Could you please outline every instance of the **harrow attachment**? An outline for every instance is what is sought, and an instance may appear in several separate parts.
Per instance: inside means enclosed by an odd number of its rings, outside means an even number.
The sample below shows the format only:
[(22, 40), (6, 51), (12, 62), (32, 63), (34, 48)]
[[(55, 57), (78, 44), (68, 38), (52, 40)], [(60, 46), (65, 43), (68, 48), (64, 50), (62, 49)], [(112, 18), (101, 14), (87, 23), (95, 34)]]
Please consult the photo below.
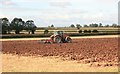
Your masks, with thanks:
[(39, 41), (39, 43), (44, 44), (52, 44), (53, 43), (52, 40), (48, 39), (43, 39)]

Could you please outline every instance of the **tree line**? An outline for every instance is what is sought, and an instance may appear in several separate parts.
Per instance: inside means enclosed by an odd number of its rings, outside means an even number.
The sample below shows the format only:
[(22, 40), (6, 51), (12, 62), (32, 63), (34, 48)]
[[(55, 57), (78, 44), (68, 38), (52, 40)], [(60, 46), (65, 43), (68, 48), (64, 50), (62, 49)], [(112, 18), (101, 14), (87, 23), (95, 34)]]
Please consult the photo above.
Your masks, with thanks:
[[(75, 28), (80, 29), (82, 27), (117, 27), (115, 28), (120, 27), (120, 25), (118, 25), (114, 23), (112, 25), (106, 24), (108, 25), (103, 25), (102, 23), (96, 24), (97, 23), (93, 23), (91, 24), (86, 25), (88, 24), (86, 24), (82, 26), (81, 24), (72, 24), (68, 27), (74, 28), (77, 27)], [(53, 28), (54, 27), (53, 23), (52, 25), (48, 26), (48, 28)]]
[(103, 26), (103, 24), (101, 23), (97, 24), (95, 23), (93, 24), (94, 23), (87, 25), (86, 24), (82, 26), (80, 24), (76, 24), (75, 26), (75, 24), (71, 24), (70, 27), (74, 27), (72, 28), (77, 27), (79, 30), (79, 28), (84, 27), (120, 27), (120, 25), (114, 24), (110, 25), (108, 24)]
[(6, 33), (10, 34), (12, 30), (13, 31), (14, 29), (15, 33), (16, 34), (20, 34), (21, 31), (24, 30), (28, 31), (29, 35), (30, 33), (34, 34), (36, 29), (37, 29), (37, 26), (35, 25), (33, 20), (27, 20), (26, 22), (24, 21), (20, 18), (15, 18), (10, 22), (8, 18), (0, 18), (0, 27), (2, 27), (2, 30), (0, 32), (3, 34), (8, 34)]

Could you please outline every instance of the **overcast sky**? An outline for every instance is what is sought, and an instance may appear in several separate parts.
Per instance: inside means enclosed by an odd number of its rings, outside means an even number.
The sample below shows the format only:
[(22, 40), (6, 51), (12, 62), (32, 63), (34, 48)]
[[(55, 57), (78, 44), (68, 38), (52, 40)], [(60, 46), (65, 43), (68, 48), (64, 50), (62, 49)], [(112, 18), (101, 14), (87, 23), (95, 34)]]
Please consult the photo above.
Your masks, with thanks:
[(58, 27), (65, 26), (69, 26), (71, 24), (77, 24), (77, 23), (82, 25), (86, 24), (95, 23), (103, 23), (104, 25), (109, 24), (118, 23), (118, 1), (120, 0), (0, 0), (0, 17), (7, 17), (11, 21), (14, 17), (18, 17), (23, 19), (25, 21), (30, 20), (34, 20), (36, 25), (38, 26), (42, 26), (42, 27), (51, 25), (52, 24), (53, 24)]

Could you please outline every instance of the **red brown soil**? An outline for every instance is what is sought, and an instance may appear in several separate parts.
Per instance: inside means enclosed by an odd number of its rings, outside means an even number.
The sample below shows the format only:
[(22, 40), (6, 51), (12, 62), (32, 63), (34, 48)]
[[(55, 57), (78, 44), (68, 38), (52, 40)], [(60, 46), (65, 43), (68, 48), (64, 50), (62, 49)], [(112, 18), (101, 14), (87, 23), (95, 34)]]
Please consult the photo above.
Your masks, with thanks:
[[(3, 47), (2, 52), (5, 54), (14, 54), (26, 56), (32, 56), (30, 55), (34, 56), (38, 55), (43, 56), (57, 56), (61, 57), (68, 58), (71, 60), (81, 61), (82, 60), (87, 60), (84, 62), (88, 63), (93, 62), (118, 62), (118, 38), (91, 38), (87, 39), (88, 38), (84, 39), (75, 39), (74, 38), (73, 43), (69, 43), (55, 44), (41, 44), (37, 43), (40, 41), (34, 41), (36, 40), (32, 41), (33, 40), (25, 41), (3, 41), (2, 44)], [(88, 60), (85, 59), (90, 59)], [(108, 63), (107, 65), (109, 65)]]

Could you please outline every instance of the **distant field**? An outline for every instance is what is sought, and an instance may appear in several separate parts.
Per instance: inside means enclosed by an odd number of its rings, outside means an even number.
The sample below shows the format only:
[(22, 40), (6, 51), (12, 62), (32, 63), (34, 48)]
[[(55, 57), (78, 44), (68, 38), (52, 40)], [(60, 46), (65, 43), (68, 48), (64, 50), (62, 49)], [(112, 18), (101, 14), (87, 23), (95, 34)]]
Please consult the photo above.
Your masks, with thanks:
[[(84, 30), (82, 31), (87, 30), (92, 30), (90, 31), (94, 30), (98, 30), (100, 32), (117, 32), (118, 30), (118, 28), (108, 27), (109, 28), (104, 27), (100, 27), (92, 28), (93, 27), (87, 28), (79, 28), (81, 29), (73, 28), (65, 27), (67, 28), (63, 27), (65, 28), (60, 27), (62, 28), (49, 28), (48, 29), (50, 33), (56, 31), (57, 30), (61, 30), (67, 33), (78, 33), (79, 30)], [(44, 33), (44, 30), (45, 28), (38, 28), (36, 31), (36, 33)], [(47, 29), (47, 28), (46, 28), (46, 29)]]
[[(49, 33), (53, 33), (54, 31), (61, 30), (65, 32), (66, 33), (78, 33), (79, 30), (85, 31), (83, 30), (89, 30), (94, 31), (92, 30), (97, 30), (101, 33), (112, 32), (112, 33), (117, 32), (118, 32), (118, 28), (108, 27), (109, 28), (104, 27), (100, 27), (92, 28), (93, 27), (87, 28), (79, 28), (81, 29), (73, 28), (66, 27), (62, 28), (64, 27), (59, 28), (61, 27), (57, 28), (47, 28), (43, 27), (45, 28), (36, 28), (38, 29), (34, 32), (37, 34), (43, 34), (45, 29), (48, 29)], [(20, 33), (28, 34), (28, 32), (24, 30)], [(10, 32), (13, 33), (14, 33), (14, 31)]]
[[(88, 29), (92, 30), (94, 29), (101, 30), (114, 30), (119, 28), (109, 27), (88, 27), (82, 28), (84, 27), (80, 28), (80, 29), (85, 30), (90, 30)], [(50, 30), (77, 30), (77, 28), (65, 27), (57, 27), (53, 28), (48, 28)], [(38, 30), (42, 30), (47, 29), (47, 28), (48, 27), (39, 28), (38, 26)]]

